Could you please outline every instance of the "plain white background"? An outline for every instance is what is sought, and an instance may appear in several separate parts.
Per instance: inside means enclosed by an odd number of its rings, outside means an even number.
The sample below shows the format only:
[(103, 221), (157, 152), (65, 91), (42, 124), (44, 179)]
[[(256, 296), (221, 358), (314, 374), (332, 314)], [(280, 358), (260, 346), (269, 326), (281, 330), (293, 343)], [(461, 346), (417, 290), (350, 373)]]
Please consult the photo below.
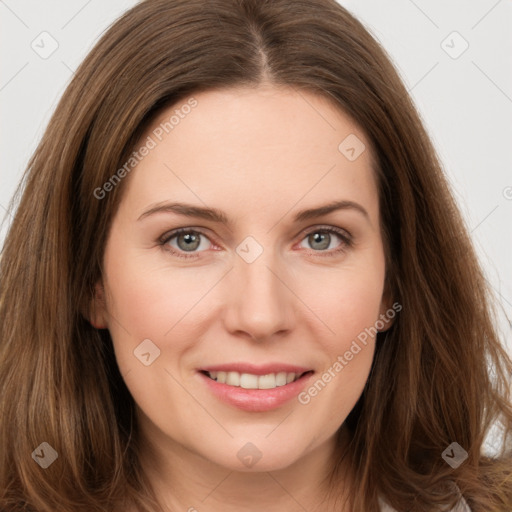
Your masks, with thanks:
[[(369, 0), (342, 0), (342, 4), (358, 17), (389, 53), (411, 94), (443, 162), (490, 282), (495, 290), (505, 313), (512, 318), (512, 159), (512, 71), (510, 57), (512, 53), (512, 2), (504, 0), (450, 0), (399, 0), (395, 1)], [(2, 159), (0, 170), (0, 217), (6, 217), (0, 236), (2, 242), (11, 217), (6, 215), (6, 209), (24, 169), (41, 136), (60, 97), (78, 65), (105, 29), (123, 12), (135, 4), (134, 0), (44, 0), (0, 0), (0, 105), (1, 113), (0, 152)], [(510, 348), (511, 327), (504, 314), (500, 320), (500, 327)], [(50, 56), (43, 54), (52, 50), (52, 45), (57, 47)]]

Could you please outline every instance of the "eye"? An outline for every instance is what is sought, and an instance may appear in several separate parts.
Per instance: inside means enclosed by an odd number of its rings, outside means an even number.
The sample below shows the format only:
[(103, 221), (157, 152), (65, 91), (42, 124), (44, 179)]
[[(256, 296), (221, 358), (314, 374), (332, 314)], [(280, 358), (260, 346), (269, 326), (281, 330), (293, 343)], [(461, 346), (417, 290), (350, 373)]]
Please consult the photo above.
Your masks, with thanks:
[[(173, 255), (182, 258), (195, 258), (199, 257), (199, 253), (212, 247), (212, 243), (206, 234), (198, 230), (189, 228), (180, 228), (164, 234), (157, 242)], [(313, 229), (305, 233), (300, 246), (303, 247), (302, 243), (306, 242), (317, 256), (335, 256), (352, 246), (352, 237), (347, 231), (331, 226), (321, 226)], [(338, 245), (333, 248), (333, 241), (337, 238), (339, 241)]]
[(204, 244), (202, 238), (206, 239), (211, 244), (207, 236), (203, 233), (199, 231), (187, 228), (180, 228), (164, 235), (158, 242), (174, 255), (184, 258), (193, 258), (197, 257), (195, 253), (200, 252), (198, 249), (208, 249), (210, 246)]
[[(344, 230), (330, 226), (323, 227), (323, 226), (309, 231), (305, 236), (300, 246), (305, 247), (302, 245), (305, 241), (315, 253), (327, 253), (320, 256), (333, 256), (347, 250), (352, 244), (352, 238), (350, 234)], [(332, 247), (332, 243), (336, 238), (341, 242), (334, 248)]]

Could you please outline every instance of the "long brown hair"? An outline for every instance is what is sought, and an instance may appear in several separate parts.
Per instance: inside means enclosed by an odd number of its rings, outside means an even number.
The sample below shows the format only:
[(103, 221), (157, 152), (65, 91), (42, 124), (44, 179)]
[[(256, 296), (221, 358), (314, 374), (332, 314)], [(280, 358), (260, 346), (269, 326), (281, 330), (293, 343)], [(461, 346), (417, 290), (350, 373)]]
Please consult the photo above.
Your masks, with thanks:
[[(1, 511), (111, 511), (124, 499), (144, 511), (160, 509), (139, 464), (134, 403), (118, 371), (108, 330), (97, 330), (86, 320), (95, 282), (101, 277), (103, 253), (110, 225), (128, 176), (100, 200), (94, 194), (127, 160), (148, 125), (162, 109), (208, 89), (271, 83), (326, 96), (363, 129), (372, 145), (380, 191), (380, 209), (386, 249), (388, 291), (403, 307), (392, 328), (378, 337), (374, 361), (365, 390), (346, 422), (353, 434), (347, 455), (355, 472), (351, 500), (354, 511), (377, 512), (379, 495), (399, 511), (425, 511), (456, 502), (458, 489), (474, 512), (510, 512), (512, 508), (512, 478), (510, 382), (512, 363), (496, 334), (493, 300), (436, 155), (412, 101), (385, 52), (357, 20), (333, 0), (145, 0), (124, 14), (105, 34), (83, 62), (63, 96), (29, 165), (11, 207), (19, 202), (3, 248), (0, 269), (0, 505)], [(485, 456), (482, 446), (491, 426), (497, 423), (503, 428), (502, 451)], [(468, 452), (468, 458), (455, 470), (443, 460), (442, 453), (454, 441)], [(44, 470), (30, 456), (45, 441), (59, 454), (57, 460)], [(331, 481), (334, 495), (342, 488), (334, 466)]]

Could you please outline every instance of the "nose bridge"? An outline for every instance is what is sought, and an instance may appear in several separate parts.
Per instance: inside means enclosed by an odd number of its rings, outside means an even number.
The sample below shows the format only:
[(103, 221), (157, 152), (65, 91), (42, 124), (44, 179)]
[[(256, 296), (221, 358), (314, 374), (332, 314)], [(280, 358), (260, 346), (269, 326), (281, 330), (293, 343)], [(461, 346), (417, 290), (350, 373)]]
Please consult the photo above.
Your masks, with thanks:
[(278, 256), (271, 247), (264, 247), (253, 240), (247, 239), (237, 247), (238, 256), (235, 261), (228, 293), (232, 296), (228, 298), (229, 309), (226, 318), (228, 328), (233, 331), (244, 331), (253, 338), (262, 339), (271, 336), (275, 333), (292, 328), (293, 320), (293, 295), (282, 281), (286, 281), (284, 274), (284, 266), (278, 262)]

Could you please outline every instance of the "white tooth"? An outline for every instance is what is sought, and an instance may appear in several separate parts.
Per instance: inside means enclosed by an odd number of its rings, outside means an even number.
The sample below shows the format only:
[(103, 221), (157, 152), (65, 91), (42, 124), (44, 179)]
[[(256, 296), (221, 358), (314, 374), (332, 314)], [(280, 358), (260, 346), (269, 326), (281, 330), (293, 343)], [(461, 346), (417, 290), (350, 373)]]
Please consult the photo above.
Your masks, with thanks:
[(281, 386), (286, 385), (287, 381), (287, 373), (285, 372), (281, 372), (276, 374), (276, 386)]
[(240, 387), (247, 389), (258, 389), (258, 376), (250, 374), (245, 373), (240, 375)]
[(240, 374), (237, 372), (227, 372), (226, 380), (226, 384), (234, 386), (240, 386)]
[(259, 377), (258, 384), (259, 389), (271, 389), (276, 387), (276, 381), (275, 374), (266, 374), (268, 375), (263, 375)]
[(272, 389), (279, 386), (283, 386), (296, 380), (300, 375), (292, 372), (288, 373), (284, 372), (280, 372), (276, 374), (269, 374), (260, 376), (246, 373), (242, 374), (233, 371), (227, 372), (217, 371), (219, 372), (209, 372), (210, 376), (215, 379), (220, 383), (224, 383), (229, 385), (246, 389)]

